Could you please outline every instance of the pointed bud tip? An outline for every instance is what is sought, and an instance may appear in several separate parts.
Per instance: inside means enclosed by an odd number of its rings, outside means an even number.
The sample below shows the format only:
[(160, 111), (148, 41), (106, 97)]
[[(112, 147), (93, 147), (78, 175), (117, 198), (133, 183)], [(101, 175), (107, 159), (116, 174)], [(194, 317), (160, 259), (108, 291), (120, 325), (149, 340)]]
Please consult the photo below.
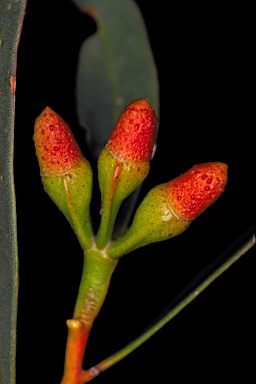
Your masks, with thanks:
[(185, 173), (171, 181), (166, 186), (167, 195), (170, 205), (178, 215), (178, 216), (187, 221), (190, 222), (196, 218), (207, 209), (210, 205), (214, 203), (224, 190), (227, 182), (227, 173), (228, 167), (226, 164), (219, 162), (214, 162), (210, 163), (206, 163), (195, 166)]
[(79, 148), (69, 127), (61, 117), (49, 107), (46, 107), (40, 115), (36, 118), (34, 133), (34, 141), (37, 155), (42, 175), (58, 175), (67, 172), (78, 164), (82, 160), (83, 156)]
[(157, 122), (157, 118), (153, 109), (148, 100), (149, 99), (140, 99), (132, 102), (127, 106), (120, 116), (115, 127), (112, 132), (106, 146), (111, 153), (121, 161), (134, 161), (149, 162), (152, 155), (156, 131)]

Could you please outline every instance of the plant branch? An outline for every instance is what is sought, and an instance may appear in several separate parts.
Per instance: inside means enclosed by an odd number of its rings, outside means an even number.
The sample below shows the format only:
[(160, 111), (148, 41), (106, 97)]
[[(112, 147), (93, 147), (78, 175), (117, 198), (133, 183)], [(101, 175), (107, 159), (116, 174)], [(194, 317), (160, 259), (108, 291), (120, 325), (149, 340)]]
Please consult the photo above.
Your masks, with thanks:
[[(83, 378), (82, 384), (91, 380), (99, 374), (109, 368), (132, 352), (146, 341), (179, 313), (213, 282), (238, 260), (255, 245), (255, 234), (245, 241), (242, 244), (235, 253), (214, 270), (203, 282), (198, 285), (183, 299), (173, 308), (150, 328), (143, 333), (143, 334), (116, 353), (96, 365), (83, 373), (84, 374), (80, 377)], [(205, 275), (206, 270), (202, 273)]]
[(95, 318), (97, 315), (104, 301), (108, 290), (110, 279), (117, 263), (117, 261), (110, 259), (103, 253), (95, 249), (91, 249), (85, 252), (84, 266), (79, 291), (73, 317), (74, 318), (67, 321), (68, 333), (64, 370), (64, 374), (62, 379), (61, 384), (82, 384), (85, 371), (82, 370), (82, 364), (89, 334)]

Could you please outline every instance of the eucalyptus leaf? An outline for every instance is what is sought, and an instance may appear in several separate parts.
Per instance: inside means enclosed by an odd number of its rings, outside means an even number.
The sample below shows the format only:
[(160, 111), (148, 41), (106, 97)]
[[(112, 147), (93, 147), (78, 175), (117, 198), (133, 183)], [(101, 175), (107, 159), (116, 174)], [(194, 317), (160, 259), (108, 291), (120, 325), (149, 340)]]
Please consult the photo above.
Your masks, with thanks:
[(80, 10), (88, 13), (94, 18), (97, 25), (97, 30), (95, 34), (87, 39), (83, 44), (80, 52), (77, 77), (77, 111), (80, 125), (86, 130), (86, 137), (94, 159), (96, 159), (104, 146), (120, 114), (126, 105), (135, 99), (148, 98), (158, 117), (159, 113), (159, 99), (158, 78), (155, 64), (143, 18), (135, 2), (131, 0), (73, 0)]
[(17, 50), (26, 4), (26, 0), (14, 1), (1, 0), (0, 5), (0, 384), (15, 384), (16, 329), (17, 307), (18, 277), (17, 243), (16, 236), (16, 219), (15, 198), (13, 174), (13, 145), (15, 105), (15, 82)]

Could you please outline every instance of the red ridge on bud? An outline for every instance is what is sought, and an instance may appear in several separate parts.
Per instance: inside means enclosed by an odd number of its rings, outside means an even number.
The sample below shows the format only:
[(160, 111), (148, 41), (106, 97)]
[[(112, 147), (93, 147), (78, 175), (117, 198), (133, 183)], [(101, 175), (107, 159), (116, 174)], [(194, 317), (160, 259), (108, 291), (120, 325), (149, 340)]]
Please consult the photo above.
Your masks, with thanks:
[(227, 170), (228, 166), (226, 164), (219, 162), (214, 162), (210, 163), (205, 163), (193, 166), (190, 170), (166, 184), (166, 190), (168, 201), (170, 205), (178, 215), (181, 218), (189, 222), (195, 219), (213, 203), (214, 203), (224, 190), (227, 180)]
[(42, 113), (38, 117), (35, 122), (34, 139), (37, 155), (42, 175), (60, 175), (65, 173), (72, 169), (82, 160), (83, 156), (79, 148), (69, 127), (63, 119), (55, 112), (47, 106)]
[(148, 99), (140, 99), (132, 102), (127, 106), (120, 116), (115, 127), (112, 132), (106, 146), (109, 151), (121, 161), (133, 161), (148, 162), (150, 161), (153, 150), (157, 122), (157, 118), (154, 111), (149, 102)]

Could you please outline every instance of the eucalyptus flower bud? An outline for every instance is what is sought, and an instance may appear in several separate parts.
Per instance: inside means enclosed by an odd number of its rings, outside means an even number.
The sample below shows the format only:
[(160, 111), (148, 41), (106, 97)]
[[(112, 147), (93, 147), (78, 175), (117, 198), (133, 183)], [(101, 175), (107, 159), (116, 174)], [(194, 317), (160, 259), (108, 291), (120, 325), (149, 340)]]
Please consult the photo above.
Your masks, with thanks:
[(41, 173), (41, 177), (44, 188), (54, 202), (63, 213), (70, 223), (80, 242), (83, 249), (90, 247), (93, 234), (91, 226), (89, 209), (90, 205), (92, 188), (92, 171), (89, 162), (84, 158), (76, 141), (69, 127), (61, 117), (49, 107), (46, 107), (36, 120), (34, 132), (34, 140), (36, 151)]
[(165, 184), (161, 184), (152, 189), (146, 196), (136, 211), (132, 225), (122, 237), (112, 243), (107, 251), (110, 258), (117, 258), (137, 248), (151, 243), (165, 240), (178, 235), (188, 228), (191, 222), (207, 209), (210, 205), (214, 203), (224, 190), (227, 180), (227, 165), (219, 162), (213, 162), (196, 165), (188, 171), (180, 176)]
[(108, 141), (99, 156), (98, 163), (98, 176), (101, 193), (102, 207), (101, 211), (102, 213), (101, 222), (96, 241), (97, 245), (100, 249), (104, 248), (111, 239), (112, 231), (118, 211), (122, 202), (126, 198), (141, 184), (148, 174), (150, 167), (150, 160), (152, 155), (156, 133), (157, 119), (148, 99), (140, 99), (132, 102), (125, 108), (112, 132)]

